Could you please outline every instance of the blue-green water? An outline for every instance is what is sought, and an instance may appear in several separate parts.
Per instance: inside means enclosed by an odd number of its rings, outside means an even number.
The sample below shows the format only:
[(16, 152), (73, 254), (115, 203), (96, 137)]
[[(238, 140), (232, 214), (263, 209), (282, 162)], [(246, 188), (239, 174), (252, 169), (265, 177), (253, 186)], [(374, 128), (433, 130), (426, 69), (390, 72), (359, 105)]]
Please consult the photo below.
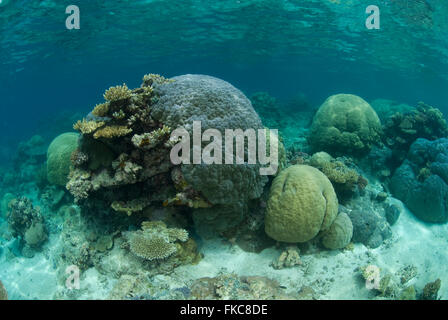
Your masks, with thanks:
[[(128, 274), (105, 261), (126, 254), (118, 250), (120, 242), (126, 243), (125, 231), (138, 230), (148, 214), (126, 219), (122, 212), (118, 219), (105, 228), (102, 214), (118, 214), (109, 207), (114, 200), (140, 198), (143, 185), (133, 182), (115, 189), (117, 199), (100, 188), (93, 197), (108, 203), (76, 203), (64, 183), (57, 185), (48, 181), (47, 147), (54, 138), (65, 132), (74, 132), (73, 124), (87, 115), (98, 104), (104, 101), (103, 92), (110, 87), (126, 83), (130, 89), (139, 87), (144, 74), (155, 73), (167, 78), (187, 74), (209, 75), (227, 81), (250, 98), (264, 125), (280, 131), (286, 150), (287, 166), (301, 164), (301, 152), (310, 156), (316, 151), (327, 151), (334, 157), (345, 156), (347, 166), (369, 181), (366, 191), (355, 192), (345, 201), (335, 186), (340, 205), (347, 207), (347, 212), (370, 209), (385, 219), (389, 207), (398, 202), (401, 214), (397, 224), (386, 222), (391, 234), (376, 248), (355, 240), (354, 250), (342, 249), (339, 258), (348, 265), (367, 250), (376, 258), (361, 259), (357, 266), (378, 265), (391, 257), (400, 262), (388, 272), (399, 278), (403, 268), (416, 268), (415, 275), (392, 295), (360, 288), (349, 294), (337, 281), (326, 294), (324, 288), (314, 288), (316, 298), (398, 298), (406, 286), (414, 286), (419, 298), (423, 298), (424, 284), (442, 278), (442, 288), (438, 297), (448, 298), (446, 284), (448, 273), (440, 267), (447, 261), (441, 245), (448, 240), (445, 222), (448, 213), (442, 210), (437, 221), (422, 220), (418, 212), (425, 203), (439, 203), (439, 198), (413, 196), (414, 203), (395, 190), (406, 174), (397, 178), (395, 172), (406, 161), (418, 161), (407, 154), (412, 143), (419, 137), (434, 141), (447, 136), (441, 116), (432, 123), (426, 115), (409, 116), (410, 128), (402, 123), (390, 127), (374, 144), (386, 147), (375, 152), (383, 155), (390, 151), (393, 155), (378, 168), (372, 165), (373, 151), (354, 156), (347, 147), (343, 153), (309, 145), (310, 126), (315, 112), (329, 96), (342, 93), (357, 95), (372, 105), (385, 127), (387, 106), (404, 105), (396, 110), (404, 114), (421, 102), (448, 113), (448, 4), (441, 0), (243, 0), (203, 1), (199, 0), (69, 1), (2, 0), (0, 4), (0, 162), (0, 197), (3, 201), (0, 216), (0, 278), (13, 299), (81, 298), (96, 299), (115, 297), (111, 293), (119, 274)], [(239, 240), (238, 231), (220, 232), (219, 236), (236, 248), (263, 247), (264, 251), (245, 256), (245, 266), (232, 270), (239, 275), (258, 275), (274, 279), (287, 288), (295, 299), (306, 282), (298, 287), (285, 282), (283, 271), (290, 270), (300, 276), (304, 265), (337, 263), (318, 243), (316, 250), (299, 247), (305, 264), (277, 271), (268, 264), (283, 251), (276, 249), (265, 234), (262, 220), (259, 234), (245, 245)], [(82, 213), (79, 219), (90, 222), (77, 231), (88, 248), (94, 247), (102, 236), (112, 238), (112, 249), (86, 249), (88, 257), (84, 270), (88, 284), (97, 289), (97, 294), (78, 293), (70, 294), (63, 289), (63, 268), (81, 259), (82, 252), (69, 253), (64, 259), (64, 229), (71, 211)], [(25, 197), (42, 211), (47, 238), (39, 249), (23, 254), (25, 232), (12, 231), (10, 200)], [(443, 140), (436, 154), (414, 165), (415, 181), (421, 181), (411, 189), (431, 194), (445, 194), (448, 188), (444, 181), (444, 145)], [(215, 264), (214, 253), (226, 250), (200, 234), (201, 227), (191, 207), (171, 209), (188, 221), (176, 224), (188, 230), (198, 244), (198, 251), (204, 255), (205, 263)], [(20, 279), (18, 273), (40, 262), (50, 271), (36, 274), (34, 279), (50, 279), (48, 288), (40, 292)], [(433, 253), (412, 263), (403, 245), (411, 238), (407, 229), (422, 237), (417, 249), (426, 253), (431, 248)], [(381, 25), (379, 31), (366, 29), (366, 6), (376, 4), (380, 10)], [(80, 29), (66, 30), (66, 6), (76, 4), (80, 11)], [(126, 269), (132, 278), (139, 267), (152, 276), (161, 272), (137, 261)], [(276, 99), (276, 104), (254, 103), (253, 95), (263, 91)], [(268, 202), (272, 176), (254, 201)], [(217, 274), (204, 272), (200, 261), (187, 287), (196, 279)], [(442, 179), (437, 190), (424, 185), (430, 175)], [(154, 212), (166, 210), (163, 196), (150, 206)], [(178, 295), (164, 296), (139, 288), (139, 294), (169, 299)], [(95, 281), (100, 275), (110, 282), (99, 290)], [(260, 274), (254, 274), (250, 264), (265, 263)], [(387, 193), (386, 205), (374, 199), (381, 191)], [(254, 181), (243, 175), (237, 179), (251, 187)], [(243, 215), (265, 215), (250, 207)], [(363, 278), (345, 275), (350, 283), (362, 282)], [(437, 272), (425, 270), (425, 259), (429, 260)], [(380, 108), (374, 101), (379, 99), (391, 100)], [(131, 153), (125, 150), (113, 150), (114, 161), (122, 152)], [(91, 223), (89, 216), (98, 212), (97, 221)], [(237, 256), (225, 251), (228, 261)], [(402, 137), (405, 142), (390, 142), (397, 137)], [(90, 173), (98, 174), (104, 163)], [(339, 277), (337, 270), (328, 277)], [(38, 142), (29, 139), (39, 134)], [(103, 167), (112, 170), (111, 162)], [(420, 128), (418, 117), (424, 118)], [(110, 144), (121, 144), (121, 139)]]

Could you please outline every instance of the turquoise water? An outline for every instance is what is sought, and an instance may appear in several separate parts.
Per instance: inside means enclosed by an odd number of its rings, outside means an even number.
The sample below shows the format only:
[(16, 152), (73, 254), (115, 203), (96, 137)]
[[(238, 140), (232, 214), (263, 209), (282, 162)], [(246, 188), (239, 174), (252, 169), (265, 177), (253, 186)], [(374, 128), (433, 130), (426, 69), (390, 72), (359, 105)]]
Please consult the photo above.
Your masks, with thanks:
[[(284, 297), (326, 299), (397, 299), (414, 290), (414, 299), (448, 299), (446, 261), (447, 226), (448, 214), (445, 207), (448, 184), (445, 176), (448, 132), (444, 119), (448, 109), (448, 5), (442, 0), (329, 0), (119, 1), (54, 1), (4, 0), (0, 2), (0, 90), (2, 115), (0, 122), (0, 277), (11, 299), (184, 299), (229, 298), (227, 291), (216, 295), (198, 294), (202, 277), (213, 277), (217, 285), (232, 276), (241, 288), (260, 280), (267, 293), (238, 294), (230, 298), (274, 299)], [(271, 192), (279, 175), (260, 178), (249, 171), (230, 173), (182, 169), (182, 174), (167, 162), (169, 151), (158, 139), (156, 148), (137, 146), (130, 138), (170, 126), (170, 130), (200, 118), (209, 128), (278, 128), (284, 148), (282, 170), (298, 165), (314, 166), (322, 173), (337, 197), (336, 214), (347, 213), (353, 225), (352, 235), (344, 247), (330, 250), (322, 244), (325, 228), (306, 241), (285, 241), (287, 235), (273, 235), (264, 219), (275, 212)], [(167, 79), (187, 74), (208, 75), (214, 79), (177, 79), (186, 86), (175, 90), (175, 84), (151, 84), (152, 100), (146, 100), (140, 91), (132, 91), (133, 100), (108, 101), (110, 108), (104, 114), (87, 117), (96, 105), (105, 101), (103, 95), (108, 88), (125, 83), (129, 89), (139, 88), (145, 74), (159, 74)], [(142, 233), (141, 222), (162, 220), (166, 228), (153, 225), (148, 229), (164, 234), (167, 228), (187, 230), (190, 241), (167, 240), (168, 257), (147, 259), (135, 253), (132, 243)], [(362, 98), (345, 97), (361, 110), (347, 115), (342, 130), (358, 134), (348, 143), (326, 133), (325, 125), (319, 128), (316, 111), (326, 105), (346, 105), (342, 102), (329, 103), (326, 99), (337, 94), (350, 94)], [(81, 129), (77, 137), (73, 125), (84, 118), (98, 122), (107, 117), (104, 126), (119, 125), (133, 131), (110, 137)], [(379, 267), (381, 276), (392, 279), (388, 289), (363, 287), (366, 266)], [(316, 203), (288, 200), (298, 222), (303, 215), (318, 216)], [(67, 290), (65, 269), (71, 265), (79, 266), (81, 290)], [(131, 106), (143, 103), (156, 123), (131, 121)], [(66, 8), (72, 3), (80, 9), (80, 29), (66, 29)], [(379, 30), (366, 28), (367, 6), (378, 5), (381, 21)], [(74, 138), (61, 139), (55, 152), (46, 151), (54, 138), (71, 131)], [(193, 103), (192, 115), (187, 119), (172, 106)], [(424, 286), (441, 278), (441, 290), (430, 296)], [(311, 157), (321, 150), (331, 155), (325, 166)], [(337, 118), (348, 109), (334, 107), (332, 118)], [(239, 105), (235, 98), (239, 92), (250, 100)], [(189, 100), (186, 87), (202, 98)], [(291, 256), (289, 264), (278, 260), (282, 253)], [(299, 192), (307, 179), (297, 174)], [(140, 203), (137, 209), (127, 210), (132, 200)], [(80, 197), (82, 187), (89, 188), (87, 197)], [(268, 284), (271, 278), (286, 290)], [(112, 114), (120, 109), (125, 111), (122, 117)], [(257, 276), (261, 279), (242, 280), (246, 276)], [(301, 255), (299, 265), (294, 252)], [(323, 284), (311, 285), (319, 278)]]

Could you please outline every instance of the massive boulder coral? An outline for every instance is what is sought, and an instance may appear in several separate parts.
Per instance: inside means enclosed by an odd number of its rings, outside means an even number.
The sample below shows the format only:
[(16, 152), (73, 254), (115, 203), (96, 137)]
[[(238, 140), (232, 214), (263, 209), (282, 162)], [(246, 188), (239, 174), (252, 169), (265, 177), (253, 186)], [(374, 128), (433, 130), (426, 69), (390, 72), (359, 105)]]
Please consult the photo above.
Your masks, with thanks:
[(430, 141), (426, 139), (417, 139), (411, 146), (406, 159), (400, 167), (395, 172), (390, 183), (390, 189), (395, 196), (404, 202), (407, 207), (419, 218), (424, 221), (436, 223), (443, 223), (448, 221), (448, 139), (443, 138), (434, 141)]
[[(213, 129), (219, 130), (224, 137), (225, 129), (263, 129), (262, 123), (253, 108), (250, 102), (243, 93), (227, 82), (213, 77), (202, 75), (184, 75), (170, 79), (174, 81), (167, 84), (155, 85), (155, 91), (159, 100), (153, 105), (152, 116), (157, 120), (172, 128), (184, 127), (191, 135), (193, 121), (201, 121), (202, 130)], [(182, 172), (186, 181), (196, 190), (200, 192), (213, 204), (227, 204), (249, 199), (257, 198), (261, 195), (266, 179), (258, 173), (258, 165), (205, 165), (182, 165)]]
[(60, 135), (54, 139), (48, 148), (47, 155), (47, 178), (50, 183), (63, 186), (67, 183), (70, 170), (72, 152), (77, 148), (79, 134), (75, 133), (69, 132)]
[(337, 197), (331, 183), (325, 175), (317, 169), (310, 166), (302, 165), (294, 165), (282, 171), (274, 180), (271, 187), (269, 199), (267, 205), (267, 211), (265, 219), (265, 231), (269, 236), (278, 241), (293, 243), (300, 242), (305, 242), (314, 238), (319, 232), (328, 230), (336, 218), (338, 211), (338, 202)]
[(327, 231), (323, 235), (322, 239), (322, 243), (326, 248), (331, 249), (341, 249), (347, 246), (350, 242), (352, 238), (353, 234), (353, 226), (351, 221), (347, 214), (343, 212), (340, 212), (333, 223)]
[(372, 146), (380, 142), (381, 134), (382, 130), (380, 121), (376, 113), (370, 105), (364, 100), (357, 96), (349, 94), (338, 94), (329, 97), (321, 106), (314, 117), (308, 140), (311, 146), (314, 151), (326, 151), (334, 156), (343, 154), (362, 155), (368, 152)]

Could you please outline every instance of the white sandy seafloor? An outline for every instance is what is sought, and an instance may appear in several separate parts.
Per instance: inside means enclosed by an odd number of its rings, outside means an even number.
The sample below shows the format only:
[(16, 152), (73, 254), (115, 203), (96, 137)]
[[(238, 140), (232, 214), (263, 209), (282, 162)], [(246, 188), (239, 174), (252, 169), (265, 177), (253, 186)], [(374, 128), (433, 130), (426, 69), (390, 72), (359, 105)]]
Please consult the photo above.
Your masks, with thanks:
[[(405, 285), (414, 285), (416, 289), (421, 291), (425, 284), (440, 278), (442, 283), (438, 296), (442, 299), (448, 299), (448, 255), (446, 250), (448, 243), (448, 224), (442, 225), (426, 224), (416, 219), (405, 207), (396, 224), (392, 226), (393, 236), (377, 249), (369, 249), (361, 244), (356, 244), (353, 250), (322, 251), (301, 256), (302, 265), (277, 271), (270, 266), (271, 262), (279, 256), (281, 250), (269, 247), (258, 254), (245, 252), (237, 246), (218, 240), (204, 241), (200, 249), (204, 256), (199, 264), (178, 267), (172, 274), (155, 276), (154, 281), (167, 284), (170, 288), (176, 288), (202, 277), (216, 277), (220, 272), (235, 273), (241, 276), (262, 276), (277, 280), (286, 291), (296, 293), (304, 286), (312, 286), (318, 299), (372, 299), (376, 295), (366, 288), (358, 268), (370, 264), (378, 266), (382, 272), (395, 274), (405, 266), (411, 265), (417, 268), (417, 276)], [(52, 299), (58, 288), (57, 271), (51, 253), (57, 242), (57, 237), (53, 234), (43, 253), (31, 258), (16, 257), (10, 253), (2, 252), (0, 258), (0, 278), (7, 289), (10, 299)], [(117, 280), (100, 274), (92, 267), (81, 276), (81, 294), (77, 293), (76, 298), (87, 299), (105, 299)], [(401, 201), (390, 199), (401, 205)]]

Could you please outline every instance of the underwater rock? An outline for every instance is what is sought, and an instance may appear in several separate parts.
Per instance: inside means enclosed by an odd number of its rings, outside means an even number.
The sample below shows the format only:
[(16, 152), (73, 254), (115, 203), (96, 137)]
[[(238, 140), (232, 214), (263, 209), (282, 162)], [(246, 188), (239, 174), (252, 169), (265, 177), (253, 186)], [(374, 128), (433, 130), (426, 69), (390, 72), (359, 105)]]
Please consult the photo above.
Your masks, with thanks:
[(353, 242), (358, 242), (362, 243), (368, 247), (373, 248), (377, 248), (382, 244), (384, 240), (390, 238), (392, 234), (392, 232), (385, 218), (377, 213), (369, 207), (366, 207), (361, 210), (359, 209), (352, 210), (348, 214), (353, 226)]
[(331, 183), (325, 175), (317, 169), (310, 166), (302, 165), (294, 165), (282, 171), (273, 181), (270, 192), (265, 220), (265, 230), (268, 235), (278, 241), (294, 243), (301, 242), (305, 242), (312, 239), (321, 231), (325, 231), (330, 227), (337, 215), (338, 209), (338, 201)]
[(361, 98), (357, 96), (349, 94), (338, 94), (330, 97), (322, 104), (314, 117), (310, 132), (308, 139), (311, 146), (314, 151), (326, 151), (334, 156), (339, 155), (362, 155), (368, 153), (372, 146), (380, 142), (382, 131), (380, 121), (376, 113), (368, 103)]
[(328, 230), (323, 233), (322, 239), (322, 243), (326, 248), (331, 249), (341, 249), (346, 247), (350, 242), (353, 236), (353, 226), (351, 221), (347, 214), (343, 212), (340, 212)]
[(52, 142), (48, 148), (47, 155), (47, 177), (49, 182), (56, 185), (65, 186), (68, 180), (68, 176), (70, 172), (71, 158), (72, 152), (77, 148), (79, 135), (75, 133), (70, 132), (68, 133), (64, 133), (55, 138)]
[(403, 163), (395, 172), (390, 182), (390, 189), (394, 196), (403, 201), (408, 208), (420, 219), (427, 222), (440, 223), (448, 222), (448, 211), (447, 209), (448, 201), (448, 139), (443, 138), (434, 141), (430, 141), (425, 139), (417, 139), (411, 146), (406, 159)]
[(399, 217), (401, 213), (401, 209), (396, 205), (394, 204), (390, 204), (392, 205), (388, 205), (385, 210), (386, 216), (386, 218), (388, 222), (391, 226), (395, 224)]
[(0, 301), (3, 300), (8, 300), (8, 295), (6, 290), (2, 282), (0, 280)]
[(421, 295), (421, 299), (424, 300), (437, 300), (438, 298), (438, 292), (440, 289), (441, 285), (441, 281), (442, 280), (438, 279), (433, 282), (430, 282), (426, 284)]

